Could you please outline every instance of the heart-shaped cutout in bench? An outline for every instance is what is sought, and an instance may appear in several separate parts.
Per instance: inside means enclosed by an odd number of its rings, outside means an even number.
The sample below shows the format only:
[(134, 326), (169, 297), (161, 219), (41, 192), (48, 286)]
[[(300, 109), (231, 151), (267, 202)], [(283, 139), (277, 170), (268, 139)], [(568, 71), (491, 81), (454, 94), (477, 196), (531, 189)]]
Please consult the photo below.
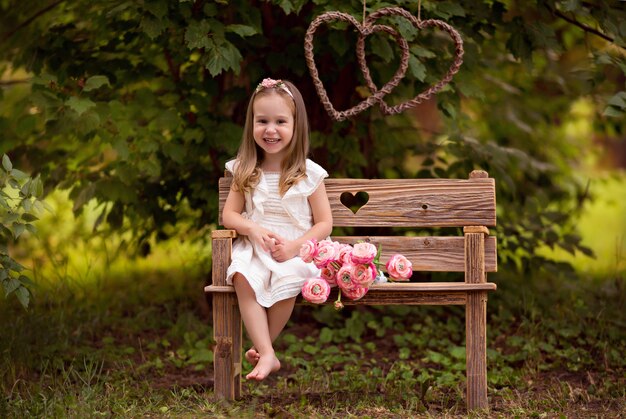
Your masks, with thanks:
[(369, 200), (369, 196), (367, 192), (360, 191), (356, 193), (347, 192), (343, 192), (340, 196), (340, 201), (345, 207), (349, 209), (355, 214), (364, 206), (366, 205)]

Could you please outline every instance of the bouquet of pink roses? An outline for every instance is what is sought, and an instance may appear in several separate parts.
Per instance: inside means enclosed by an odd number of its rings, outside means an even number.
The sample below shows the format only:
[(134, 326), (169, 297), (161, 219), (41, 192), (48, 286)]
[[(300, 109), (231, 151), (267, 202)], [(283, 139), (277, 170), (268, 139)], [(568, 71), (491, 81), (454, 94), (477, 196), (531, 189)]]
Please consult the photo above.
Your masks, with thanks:
[[(312, 278), (307, 280), (302, 289), (302, 295), (309, 302), (320, 304), (327, 300), (331, 287), (336, 286), (340, 288), (339, 297), (334, 306), (338, 309), (342, 308), (341, 299), (342, 294), (353, 300), (358, 300), (364, 296), (373, 282), (383, 274), (377, 270), (379, 251), (373, 244), (365, 242), (357, 243), (353, 246), (329, 240), (318, 241), (309, 239), (300, 249), (300, 256), (306, 263), (313, 262), (321, 271), (320, 278)], [(396, 254), (386, 263), (386, 268), (390, 276), (396, 280), (408, 280), (412, 274), (412, 265), (404, 256)]]

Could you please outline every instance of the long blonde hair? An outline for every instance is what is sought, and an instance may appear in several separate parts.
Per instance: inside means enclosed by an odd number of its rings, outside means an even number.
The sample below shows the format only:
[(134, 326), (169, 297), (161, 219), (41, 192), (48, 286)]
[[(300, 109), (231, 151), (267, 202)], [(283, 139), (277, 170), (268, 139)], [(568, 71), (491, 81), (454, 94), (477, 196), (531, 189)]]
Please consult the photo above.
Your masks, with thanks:
[(234, 174), (233, 185), (237, 191), (248, 192), (257, 185), (261, 174), (261, 165), (263, 157), (263, 150), (255, 143), (253, 135), (253, 120), (254, 116), (253, 107), (256, 98), (271, 94), (278, 94), (284, 98), (293, 112), (294, 120), (294, 130), (292, 139), (287, 148), (287, 154), (281, 164), (281, 174), (279, 182), (280, 195), (284, 195), (291, 186), (306, 177), (306, 160), (309, 150), (309, 130), (308, 119), (303, 99), (299, 91), (293, 83), (283, 80), (284, 85), (290, 92), (281, 87), (257, 88), (250, 99), (247, 109), (241, 144), (237, 156), (236, 170)]

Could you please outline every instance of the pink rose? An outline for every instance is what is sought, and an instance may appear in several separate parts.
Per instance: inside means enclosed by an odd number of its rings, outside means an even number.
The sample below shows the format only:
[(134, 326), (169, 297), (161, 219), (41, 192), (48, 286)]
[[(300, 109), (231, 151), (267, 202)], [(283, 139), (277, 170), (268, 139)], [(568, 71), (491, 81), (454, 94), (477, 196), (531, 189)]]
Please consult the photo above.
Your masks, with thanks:
[(408, 281), (412, 274), (412, 264), (405, 256), (398, 254), (394, 254), (389, 260), (386, 264), (387, 271), (392, 278), (399, 281)]
[(358, 264), (353, 266), (351, 273), (352, 280), (357, 286), (362, 287), (369, 287), (373, 282), (375, 278), (376, 274), (376, 267), (372, 264)]
[(367, 293), (368, 289), (369, 288), (363, 287), (356, 287), (350, 290), (343, 290), (343, 295), (344, 295), (348, 298), (353, 300), (357, 300), (361, 298)]
[(354, 281), (352, 271), (354, 265), (350, 264), (345, 264), (338, 270), (336, 278), (337, 284), (343, 291), (350, 290), (357, 287), (357, 285)]
[(327, 299), (330, 293), (330, 285), (324, 279), (320, 278), (311, 278), (307, 279), (302, 288), (302, 292), (303, 298), (312, 303), (319, 304), (324, 303)]
[(348, 244), (341, 244), (336, 260), (340, 263), (343, 264), (351, 264), (352, 262), (351, 256), (352, 252), (352, 246)]
[(333, 242), (329, 240), (323, 240), (318, 243), (318, 253), (314, 256), (313, 261), (316, 266), (321, 269), (322, 268), (335, 259), (336, 253), (336, 248)]
[(270, 78), (266, 78), (259, 84), (264, 88), (272, 88), (274, 87), (282, 81), (280, 80), (275, 80)]
[(337, 285), (336, 281), (336, 277), (339, 267), (334, 261), (321, 268), (321, 272), (320, 276), (325, 280), (326, 280), (331, 287)]
[(318, 252), (318, 244), (316, 239), (309, 240), (301, 246), (299, 254), (301, 258), (304, 262), (308, 263), (312, 262), (314, 258)]
[(352, 261), (356, 264), (368, 264), (372, 262), (376, 256), (377, 252), (377, 248), (373, 244), (364, 242), (362, 243), (358, 243), (354, 245), (351, 256)]

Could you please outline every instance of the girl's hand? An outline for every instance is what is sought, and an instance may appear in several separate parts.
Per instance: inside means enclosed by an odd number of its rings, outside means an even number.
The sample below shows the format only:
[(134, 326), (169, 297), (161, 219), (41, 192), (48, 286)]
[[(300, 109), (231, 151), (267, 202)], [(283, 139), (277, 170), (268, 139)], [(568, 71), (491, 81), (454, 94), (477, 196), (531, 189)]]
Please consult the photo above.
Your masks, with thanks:
[(251, 229), (248, 235), (249, 239), (256, 245), (261, 247), (265, 252), (270, 252), (274, 245), (276, 235), (272, 232), (262, 227), (257, 226), (256, 228)]
[(293, 258), (299, 254), (299, 247), (295, 241), (288, 241), (278, 236), (273, 236), (275, 239), (275, 243), (270, 249), (272, 257), (278, 262), (283, 262)]

